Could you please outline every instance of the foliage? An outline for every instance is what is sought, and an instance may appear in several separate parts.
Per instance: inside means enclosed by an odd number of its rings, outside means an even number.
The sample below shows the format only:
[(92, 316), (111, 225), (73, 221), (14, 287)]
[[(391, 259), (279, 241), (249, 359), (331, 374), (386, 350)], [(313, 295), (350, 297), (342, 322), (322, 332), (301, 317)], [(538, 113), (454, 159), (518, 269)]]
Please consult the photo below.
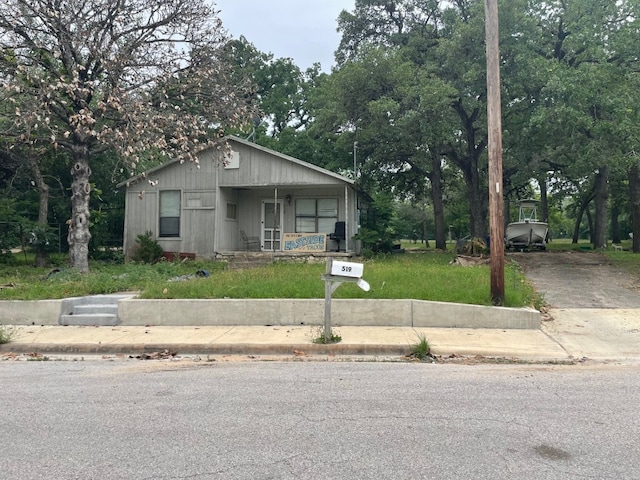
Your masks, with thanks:
[(26, 219), (16, 212), (16, 204), (14, 200), (9, 198), (3, 198), (0, 202), (0, 217), (2, 220), (0, 223), (0, 251), (4, 252), (10, 249), (21, 245), (23, 232), (23, 224)]
[(0, 325), (0, 344), (3, 344), (10, 343), (13, 338), (15, 337), (16, 333), (15, 329), (4, 325)]
[(312, 339), (312, 343), (319, 344), (332, 344), (341, 342), (342, 338), (338, 331), (331, 328), (329, 330), (328, 335), (325, 335), (325, 331), (324, 327), (318, 327), (315, 331)]
[(424, 205), (412, 205), (406, 202), (396, 205), (392, 222), (393, 230), (399, 238), (417, 241), (419, 240), (424, 241), (428, 240), (428, 235), (427, 224), (429, 224), (427, 216), (427, 207)]
[(142, 157), (152, 152), (157, 156), (172, 156), (182, 161), (197, 161), (197, 152), (207, 145), (216, 145), (225, 128), (241, 125), (251, 118), (251, 105), (245, 97), (248, 85), (231, 81), (229, 66), (220, 51), (227, 40), (214, 6), (203, 0), (184, 2), (167, 2), (163, 0), (127, 0), (115, 3), (107, 0), (91, 0), (84, 2), (61, 2), (53, 8), (48, 0), (7, 0), (0, 4), (0, 73), (3, 78), (0, 93), (12, 108), (4, 111), (13, 141), (29, 145), (51, 145), (67, 152), (72, 159), (71, 214), (69, 229), (70, 264), (82, 271), (88, 270), (90, 176), (96, 153), (109, 148), (124, 160), (123, 169), (134, 170)]
[(410, 353), (409, 356), (415, 358), (419, 360), (423, 360), (430, 356), (431, 352), (431, 348), (428, 341), (423, 333), (418, 333), (418, 340), (416, 344), (411, 345)]
[(143, 234), (139, 234), (136, 239), (136, 245), (133, 250), (132, 256), (132, 260), (138, 262), (153, 264), (157, 262), (162, 258), (163, 250), (157, 240), (153, 239), (153, 234), (150, 230)]
[(361, 227), (359, 233), (354, 237), (362, 242), (363, 250), (378, 254), (379, 253), (388, 253), (392, 251), (394, 241), (397, 236), (392, 226), (392, 222), (394, 211), (393, 201), (391, 195), (384, 193), (378, 193), (371, 200), (366, 209), (361, 216)]
[(57, 230), (48, 225), (43, 225), (36, 223), (27, 227), (28, 235), (27, 234), (28, 243), (36, 252), (47, 253), (58, 250), (58, 239)]

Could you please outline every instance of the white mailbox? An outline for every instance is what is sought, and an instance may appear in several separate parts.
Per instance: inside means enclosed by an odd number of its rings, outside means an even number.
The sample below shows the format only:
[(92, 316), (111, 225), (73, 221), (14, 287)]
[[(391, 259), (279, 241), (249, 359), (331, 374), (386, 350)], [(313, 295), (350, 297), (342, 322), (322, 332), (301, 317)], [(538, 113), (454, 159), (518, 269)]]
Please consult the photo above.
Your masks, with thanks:
[(363, 274), (363, 264), (359, 263), (337, 261), (333, 261), (331, 271), (331, 275), (336, 276), (350, 277), (357, 278), (361, 278)]

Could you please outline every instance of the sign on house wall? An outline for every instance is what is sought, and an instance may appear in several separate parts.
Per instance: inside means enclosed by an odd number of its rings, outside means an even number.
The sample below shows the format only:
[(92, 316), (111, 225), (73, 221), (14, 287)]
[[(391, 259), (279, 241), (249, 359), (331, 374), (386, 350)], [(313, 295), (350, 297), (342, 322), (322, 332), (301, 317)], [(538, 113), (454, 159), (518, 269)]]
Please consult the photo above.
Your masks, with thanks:
[(283, 233), (283, 241), (284, 251), (326, 251), (326, 244), (327, 234), (323, 233)]

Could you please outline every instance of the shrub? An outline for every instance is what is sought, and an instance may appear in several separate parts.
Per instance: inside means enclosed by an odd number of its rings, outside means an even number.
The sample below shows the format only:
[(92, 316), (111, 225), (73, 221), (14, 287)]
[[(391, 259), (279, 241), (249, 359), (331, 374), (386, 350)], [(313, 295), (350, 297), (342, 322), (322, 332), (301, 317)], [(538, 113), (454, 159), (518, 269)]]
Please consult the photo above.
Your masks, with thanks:
[(158, 262), (161, 258), (164, 251), (157, 241), (152, 238), (152, 231), (148, 231), (143, 234), (138, 235), (136, 239), (136, 246), (132, 255), (132, 259), (137, 262), (152, 264)]
[(17, 260), (15, 256), (11, 251), (7, 250), (8, 251), (4, 251), (0, 252), (0, 264), (7, 265), (17, 265)]

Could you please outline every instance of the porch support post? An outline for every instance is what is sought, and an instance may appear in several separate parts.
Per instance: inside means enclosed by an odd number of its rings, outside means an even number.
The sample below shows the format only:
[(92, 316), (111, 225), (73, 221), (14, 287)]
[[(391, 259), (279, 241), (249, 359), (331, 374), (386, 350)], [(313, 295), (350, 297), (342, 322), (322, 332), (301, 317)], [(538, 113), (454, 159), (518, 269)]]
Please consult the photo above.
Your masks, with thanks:
[[(213, 211), (214, 221), (213, 244), (213, 252), (219, 252), (219, 236), (220, 238), (219, 228), (221, 224), (220, 215), (221, 208), (220, 207), (221, 196), (220, 192), (219, 183), (220, 166), (222, 162), (219, 156), (215, 162), (215, 168), (213, 168), (215, 191), (215, 206)], [(236, 231), (233, 236), (234, 240), (233, 250), (236, 250), (237, 246), (237, 231), (238, 227), (236, 225)]]
[(345, 229), (346, 233), (345, 238), (345, 253), (349, 251), (350, 244), (349, 239), (353, 234), (350, 221), (349, 223), (349, 211), (350, 211), (348, 199), (348, 187), (346, 184), (344, 188), (345, 208), (345, 221), (348, 228)]
[(272, 250), (275, 251), (275, 235), (277, 227), (277, 220), (278, 190), (277, 186), (275, 186), (274, 189), (274, 223), (273, 228), (274, 230), (272, 234)]

